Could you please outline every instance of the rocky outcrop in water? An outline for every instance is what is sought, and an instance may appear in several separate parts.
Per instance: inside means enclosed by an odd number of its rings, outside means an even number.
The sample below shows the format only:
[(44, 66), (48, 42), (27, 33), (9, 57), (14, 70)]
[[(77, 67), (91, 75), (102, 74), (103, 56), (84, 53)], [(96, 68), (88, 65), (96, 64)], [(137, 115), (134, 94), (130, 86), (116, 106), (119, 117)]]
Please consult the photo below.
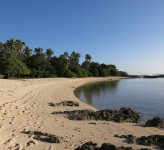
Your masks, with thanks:
[(72, 106), (70, 107), (75, 106), (79, 106), (79, 102), (73, 101), (64, 101), (60, 103), (55, 103), (51, 102), (50, 101), (49, 106), (57, 107), (58, 106)]
[[(108, 143), (103, 143), (100, 148), (99, 146), (98, 148), (97, 143), (95, 143), (91, 141), (90, 141), (88, 142), (87, 142), (75, 149), (76, 150), (135, 150), (131, 147), (126, 147), (122, 146), (118, 147), (112, 144)], [(144, 148), (139, 149), (142, 150), (149, 150), (151, 149)]]
[(22, 131), (21, 133), (26, 134), (33, 136), (33, 140), (34, 139), (44, 142), (51, 143), (59, 143), (63, 142), (63, 138), (52, 134), (44, 133), (43, 133), (39, 131), (24, 131), (26, 130)]
[(135, 144), (142, 145), (146, 146), (157, 145), (163, 148), (164, 148), (164, 135), (154, 135), (146, 136), (142, 136), (138, 138), (132, 135), (120, 135), (122, 136), (115, 135), (115, 137), (124, 138), (126, 139), (129, 144)]
[(149, 120), (145, 123), (145, 127), (156, 127), (163, 128), (164, 126), (164, 122), (162, 118), (156, 117), (154, 118)]
[(66, 114), (67, 117), (71, 120), (97, 120), (110, 121), (119, 122), (117, 123), (125, 122), (138, 123), (140, 117), (139, 113), (129, 108), (127, 108), (123, 107), (119, 109), (121, 110), (109, 110), (111, 109), (105, 110), (96, 111), (88, 110), (77, 110), (71, 111), (57, 112), (53, 112), (53, 114)]

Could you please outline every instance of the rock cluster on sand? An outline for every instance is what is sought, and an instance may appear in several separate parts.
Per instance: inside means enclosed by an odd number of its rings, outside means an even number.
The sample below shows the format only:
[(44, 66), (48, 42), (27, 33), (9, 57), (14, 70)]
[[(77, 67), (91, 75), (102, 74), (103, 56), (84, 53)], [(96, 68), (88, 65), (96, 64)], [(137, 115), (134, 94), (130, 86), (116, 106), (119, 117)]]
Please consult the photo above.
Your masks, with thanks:
[(164, 148), (164, 135), (154, 135), (146, 136), (142, 136), (138, 138), (132, 135), (123, 135), (121, 136), (115, 135), (115, 137), (124, 138), (126, 139), (129, 144), (135, 144), (149, 146), (153, 145), (157, 145), (163, 148)]
[(145, 123), (145, 127), (158, 127), (163, 128), (164, 126), (164, 122), (162, 118), (156, 117), (154, 118), (149, 120)]
[(79, 106), (79, 102), (73, 101), (64, 101), (60, 103), (55, 103), (51, 102), (50, 101), (49, 106), (57, 107), (55, 106)]
[[(87, 142), (75, 149), (76, 150), (135, 150), (131, 147), (122, 147), (124, 146), (118, 147), (112, 144), (108, 143), (103, 143), (100, 148), (99, 146), (98, 148), (97, 143), (95, 143), (91, 141), (89, 142)], [(151, 149), (143, 148), (141, 149), (139, 150), (149, 150)]]
[(61, 143), (63, 140), (63, 138), (52, 134), (44, 133), (43, 133), (39, 131), (27, 131), (23, 130), (25, 131), (20, 132), (24, 134), (34, 135), (33, 138), (34, 139), (44, 142), (51, 143)]
[(96, 111), (88, 110), (76, 110), (72, 111), (56, 112), (52, 113), (55, 114), (66, 114), (69, 119), (72, 120), (98, 120), (109, 121), (120, 122), (118, 123), (125, 122), (138, 123), (140, 117), (139, 113), (129, 108), (127, 108), (123, 107), (119, 109), (121, 110), (109, 110), (111, 109), (105, 110)]

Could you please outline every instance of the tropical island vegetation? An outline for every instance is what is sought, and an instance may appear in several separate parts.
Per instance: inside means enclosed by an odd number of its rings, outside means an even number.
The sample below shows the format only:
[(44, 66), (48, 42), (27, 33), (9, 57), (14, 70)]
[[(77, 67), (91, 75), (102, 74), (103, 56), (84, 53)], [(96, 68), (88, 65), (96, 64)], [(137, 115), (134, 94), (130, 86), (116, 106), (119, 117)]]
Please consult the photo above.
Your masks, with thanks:
[(128, 76), (127, 72), (122, 71), (118, 71), (117, 67), (115, 65), (111, 64), (105, 64), (103, 63), (101, 64), (97, 62), (92, 61), (92, 57), (90, 54), (86, 54), (85, 57), (85, 61), (80, 64), (80, 57), (81, 57), (80, 53), (78, 53), (74, 51), (70, 54), (67, 52), (65, 52), (58, 57), (54, 55), (54, 53), (52, 49), (47, 49), (46, 48), (45, 53), (42, 48), (38, 47), (33, 50), (28, 47), (25, 43), (18, 39), (14, 40), (15, 39), (9, 39), (4, 43), (0, 42), (0, 74), (4, 76), (4, 78), (19, 77), (17, 78), (24, 77), (32, 78), (45, 77), (66, 77), (70, 78), (75, 77), (94, 77), (117, 76)]

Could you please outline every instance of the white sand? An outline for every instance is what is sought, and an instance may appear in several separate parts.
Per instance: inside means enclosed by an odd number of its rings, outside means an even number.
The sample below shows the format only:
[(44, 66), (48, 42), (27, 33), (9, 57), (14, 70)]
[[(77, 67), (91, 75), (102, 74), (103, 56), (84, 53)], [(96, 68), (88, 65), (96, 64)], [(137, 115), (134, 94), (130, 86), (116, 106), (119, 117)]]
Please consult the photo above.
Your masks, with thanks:
[[(126, 144), (123, 139), (115, 138), (114, 135), (131, 134), (138, 136), (156, 134), (160, 134), (164, 135), (164, 131), (160, 129), (154, 128), (146, 128), (139, 126), (135, 124), (127, 123), (118, 123), (103, 121), (73, 121), (69, 120), (63, 115), (56, 115), (50, 114), (55, 111), (60, 111), (80, 109), (96, 109), (84, 103), (79, 101), (79, 99), (74, 96), (73, 91), (76, 87), (89, 82), (107, 80), (112, 80), (108, 78), (96, 78), (74, 79), (57, 78), (55, 79), (40, 79), (18, 80), (0, 80), (0, 137), (0, 150), (10, 149), (31, 150), (31, 149), (36, 150), (58, 150), (68, 149), (72, 150), (79, 145), (89, 141), (97, 142), (99, 145), (105, 142), (115, 144), (118, 146), (131, 146), (136, 149), (143, 147), (145, 147), (133, 144)], [(59, 144), (54, 144), (43, 142), (33, 139), (33, 136), (29, 136), (20, 132), (24, 130), (36, 131), (38, 130), (44, 133), (52, 134), (63, 137), (65, 141)], [(51, 102), (57, 103), (65, 100), (71, 100), (80, 102), (80, 107), (52, 107), (47, 104)], [(28, 141), (34, 141), (30, 143), (32, 144), (27, 145)], [(91, 122), (95, 122), (97, 124), (88, 124)], [(152, 149), (154, 147), (148, 147)], [(114, 80), (115, 78), (111, 79)]]

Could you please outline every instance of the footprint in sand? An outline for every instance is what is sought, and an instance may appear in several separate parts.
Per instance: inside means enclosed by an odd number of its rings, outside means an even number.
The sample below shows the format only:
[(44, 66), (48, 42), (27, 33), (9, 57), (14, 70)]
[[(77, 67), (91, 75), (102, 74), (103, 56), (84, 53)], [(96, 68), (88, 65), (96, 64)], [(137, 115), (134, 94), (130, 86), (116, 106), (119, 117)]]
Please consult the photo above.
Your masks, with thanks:
[(4, 144), (5, 144), (9, 143), (12, 139), (11, 138), (7, 140)]
[(16, 149), (14, 150), (19, 150), (20, 149), (20, 145), (17, 143), (16, 143), (14, 148)]
[(26, 144), (26, 146), (30, 146), (35, 144), (35, 142), (33, 141), (28, 141)]
[(7, 115), (6, 111), (5, 113), (2, 114)]

